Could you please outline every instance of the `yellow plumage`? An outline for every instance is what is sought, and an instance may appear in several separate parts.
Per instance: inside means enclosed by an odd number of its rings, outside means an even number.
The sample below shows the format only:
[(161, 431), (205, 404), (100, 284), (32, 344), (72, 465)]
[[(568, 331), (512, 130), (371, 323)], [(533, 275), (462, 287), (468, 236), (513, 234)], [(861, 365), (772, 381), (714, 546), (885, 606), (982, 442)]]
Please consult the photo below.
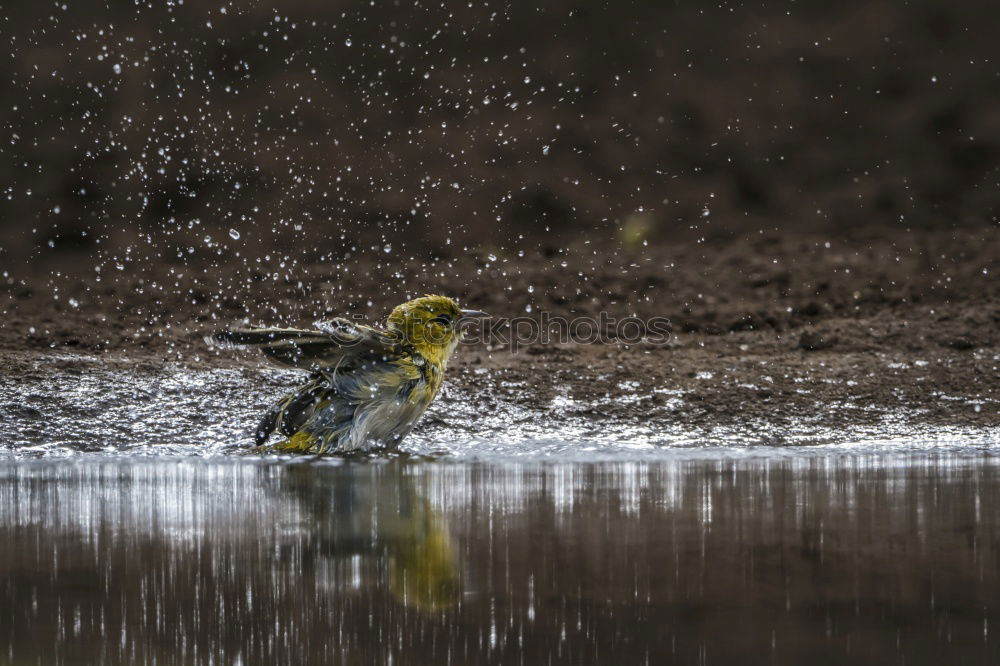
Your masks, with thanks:
[(215, 334), (212, 341), (258, 346), (265, 354), (285, 365), (311, 371), (310, 381), (278, 402), (263, 418), (256, 432), (257, 444), (262, 445), (274, 431), (287, 437), (273, 447), (277, 450), (308, 453), (347, 452), (397, 445), (409, 432), (439, 392), (448, 360), (461, 338), (461, 323), (484, 313), (459, 308), (456, 302), (448, 297), (427, 295), (395, 307), (383, 328), (368, 326), (341, 319), (318, 323), (315, 330), (268, 328), (235, 329)]

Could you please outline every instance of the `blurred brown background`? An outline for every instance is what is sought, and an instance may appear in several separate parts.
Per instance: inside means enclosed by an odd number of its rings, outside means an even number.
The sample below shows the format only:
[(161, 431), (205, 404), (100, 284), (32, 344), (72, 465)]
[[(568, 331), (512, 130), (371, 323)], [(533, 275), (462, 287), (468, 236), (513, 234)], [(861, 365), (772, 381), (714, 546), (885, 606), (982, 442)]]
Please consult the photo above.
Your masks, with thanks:
[(749, 231), (805, 229), (835, 235), (882, 228), (995, 228), (999, 208), (1000, 72), (996, 58), (997, 4), (984, 2), (666, 2), (433, 3), (375, 2), (188, 3), (85, 2), (8, 4), (0, 21), (6, 48), (0, 155), (0, 268), (84, 257), (114, 263), (228, 257), (346, 255), (447, 256), (465, 246), (509, 248), (590, 238), (631, 243), (732, 235)]

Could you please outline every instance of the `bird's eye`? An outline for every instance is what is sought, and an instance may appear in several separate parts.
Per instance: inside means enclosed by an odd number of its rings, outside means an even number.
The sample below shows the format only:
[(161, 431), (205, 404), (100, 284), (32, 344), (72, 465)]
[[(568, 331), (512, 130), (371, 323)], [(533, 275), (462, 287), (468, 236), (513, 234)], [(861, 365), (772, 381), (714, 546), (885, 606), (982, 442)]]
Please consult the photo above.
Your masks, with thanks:
[(441, 324), (442, 326), (449, 327), (452, 322), (451, 315), (443, 314), (433, 318), (431, 321), (437, 323)]

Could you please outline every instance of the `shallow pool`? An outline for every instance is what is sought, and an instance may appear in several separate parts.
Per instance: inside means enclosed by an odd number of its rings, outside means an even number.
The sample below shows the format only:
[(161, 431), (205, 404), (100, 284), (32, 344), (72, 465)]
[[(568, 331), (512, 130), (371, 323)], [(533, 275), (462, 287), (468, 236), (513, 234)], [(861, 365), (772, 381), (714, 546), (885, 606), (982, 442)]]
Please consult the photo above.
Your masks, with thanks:
[(104, 457), (81, 455), (69, 459), (9, 460), (0, 469), (0, 664), (568, 663), (643, 663), (983, 664), (1000, 656), (1000, 513), (1000, 456), (991, 450), (921, 450), (885, 452), (766, 448), (735, 456), (699, 449), (662, 450), (656, 460), (464, 462), (397, 457), (359, 461)]

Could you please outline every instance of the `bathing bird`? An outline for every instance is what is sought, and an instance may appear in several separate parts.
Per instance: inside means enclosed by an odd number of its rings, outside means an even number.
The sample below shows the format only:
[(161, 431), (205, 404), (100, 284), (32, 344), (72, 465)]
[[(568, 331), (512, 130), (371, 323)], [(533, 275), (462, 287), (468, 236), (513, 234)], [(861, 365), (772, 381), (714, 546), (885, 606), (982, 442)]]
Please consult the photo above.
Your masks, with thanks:
[(408, 434), (439, 393), (448, 361), (464, 334), (463, 324), (489, 315), (475, 310), (461, 309), (453, 299), (439, 295), (427, 295), (399, 305), (389, 315), (384, 326), (367, 326), (342, 317), (314, 324), (315, 329), (275, 328), (236, 328), (216, 333), (207, 340), (213, 344), (257, 346), (263, 353), (280, 364), (310, 372), (309, 381), (277, 402), (265, 415), (255, 430), (256, 445), (263, 446), (274, 432), (286, 437), (272, 447), (277, 451), (321, 454), (355, 452), (396, 446)]

